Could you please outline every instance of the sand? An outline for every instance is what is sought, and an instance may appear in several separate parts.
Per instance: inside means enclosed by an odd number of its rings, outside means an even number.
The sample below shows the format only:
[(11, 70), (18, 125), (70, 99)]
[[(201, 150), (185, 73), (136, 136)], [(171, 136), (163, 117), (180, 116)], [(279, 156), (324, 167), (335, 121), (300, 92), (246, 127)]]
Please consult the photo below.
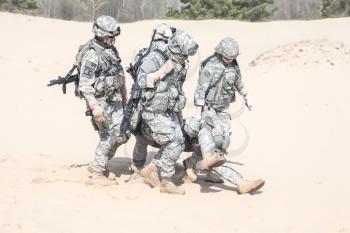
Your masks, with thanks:
[[(97, 136), (84, 113), (85, 107), (84, 102), (74, 97), (72, 85), (68, 90), (68, 94), (63, 96), (59, 87), (46, 87), (47, 81), (63, 74), (71, 67), (78, 46), (92, 37), (90, 23), (74, 22), (4, 13), (0, 13), (1, 36), (0, 53), (1, 86), (0, 97), (1, 120), (0, 141), (0, 232), (50, 233), (89, 232), (156, 232), (169, 233), (248, 232), (286, 232), (290, 233), (315, 232), (319, 233), (350, 232), (350, 189), (347, 183), (350, 176), (349, 164), (350, 160), (349, 140), (350, 124), (349, 93), (350, 41), (350, 18), (331, 19), (312, 21), (280, 21), (261, 23), (216, 20), (202, 21), (165, 21), (177, 27), (191, 32), (200, 45), (199, 54), (191, 60), (190, 74), (185, 84), (188, 101), (184, 116), (189, 116), (194, 112), (193, 93), (198, 75), (199, 61), (212, 53), (215, 46), (224, 36), (233, 36), (239, 41), (241, 52), (239, 60), (246, 85), (254, 100), (253, 112), (241, 111), (242, 102), (240, 98), (231, 110), (234, 116), (232, 124), (233, 132), (229, 160), (236, 162), (237, 168), (247, 179), (262, 178), (266, 179), (266, 186), (257, 195), (237, 195), (234, 186), (228, 183), (218, 185), (203, 183), (181, 185), (187, 192), (185, 196), (173, 196), (159, 193), (159, 189), (152, 189), (140, 182), (125, 183), (129, 175), (127, 168), (132, 152), (134, 139), (118, 150), (113, 165), (119, 165), (119, 185), (112, 187), (95, 187), (86, 185), (86, 164), (93, 159)], [(121, 25), (122, 33), (116, 42), (125, 67), (138, 49), (147, 46), (153, 26), (162, 21), (152, 20)], [(132, 84), (128, 77), (128, 88)]]

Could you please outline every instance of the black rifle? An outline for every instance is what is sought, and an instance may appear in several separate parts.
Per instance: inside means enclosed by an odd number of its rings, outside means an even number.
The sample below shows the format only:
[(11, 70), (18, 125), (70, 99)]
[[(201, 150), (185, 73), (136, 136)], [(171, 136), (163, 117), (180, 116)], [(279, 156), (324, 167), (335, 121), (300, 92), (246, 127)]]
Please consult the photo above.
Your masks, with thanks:
[(124, 115), (121, 124), (120, 129), (120, 133), (122, 137), (127, 137), (127, 131), (129, 130), (130, 126), (131, 118), (134, 112), (138, 105), (141, 98), (141, 89), (139, 85), (137, 80), (137, 76), (133, 65), (131, 63), (130, 66), (127, 70), (127, 71), (131, 76), (134, 81), (131, 91), (130, 96), (130, 98), (126, 107), (124, 111)]
[[(154, 40), (156, 34), (156, 30), (154, 30), (147, 52), (142, 56), (141, 56), (135, 64), (133, 66), (130, 62), (130, 66), (127, 70), (127, 71), (131, 76), (134, 82), (131, 89), (130, 98), (127, 105), (125, 110), (124, 111), (124, 115), (121, 123), (120, 130), (120, 135), (123, 137), (127, 137), (127, 132), (130, 128), (131, 118), (140, 101), (141, 97), (141, 93), (142, 91), (138, 83), (137, 76), (137, 70), (140, 66), (142, 62), (142, 59), (148, 55), (151, 51), (152, 44)], [(131, 133), (135, 133), (137, 132), (133, 132)]]
[(75, 95), (78, 96), (79, 96), (78, 89), (79, 78), (79, 74), (72, 75), (72, 74), (77, 67), (78, 66), (74, 65), (73, 66), (68, 72), (65, 77), (61, 77), (60, 75), (57, 79), (50, 80), (49, 82), (50, 83), (46, 85), (49, 87), (55, 85), (63, 85), (62, 88), (63, 94), (66, 94), (66, 84), (74, 82), (75, 84)]

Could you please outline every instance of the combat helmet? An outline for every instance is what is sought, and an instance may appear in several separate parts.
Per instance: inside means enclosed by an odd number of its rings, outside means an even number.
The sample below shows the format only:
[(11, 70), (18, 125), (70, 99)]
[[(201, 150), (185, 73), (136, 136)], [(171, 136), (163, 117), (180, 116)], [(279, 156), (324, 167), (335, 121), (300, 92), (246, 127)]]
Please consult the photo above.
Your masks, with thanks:
[(237, 41), (232, 38), (227, 37), (227, 38), (222, 39), (218, 45), (216, 46), (215, 51), (217, 53), (228, 59), (234, 59), (238, 56), (239, 52), (239, 46)]
[(120, 33), (120, 27), (117, 21), (117, 20), (110, 16), (103, 15), (99, 17), (98, 17), (94, 23), (93, 26), (93, 33), (98, 37), (118, 36)]
[(159, 39), (168, 40), (168, 39), (173, 33), (174, 28), (168, 25), (169, 24), (162, 23), (157, 25), (156, 25), (154, 29), (156, 31), (155, 38), (157, 40)]
[(194, 39), (189, 33), (179, 30), (178, 30), (174, 33), (173, 33), (169, 39), (168, 44), (168, 49), (174, 54), (180, 54), (187, 57), (187, 56), (191, 56), (195, 55), (198, 49), (198, 45), (194, 40)]

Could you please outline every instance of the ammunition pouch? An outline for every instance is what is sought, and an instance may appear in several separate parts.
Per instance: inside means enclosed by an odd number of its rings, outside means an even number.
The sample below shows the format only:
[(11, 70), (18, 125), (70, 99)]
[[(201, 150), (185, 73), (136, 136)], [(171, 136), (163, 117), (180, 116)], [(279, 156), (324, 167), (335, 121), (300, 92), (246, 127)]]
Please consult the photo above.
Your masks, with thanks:
[(181, 94), (181, 95), (178, 96), (174, 109), (175, 112), (180, 112), (184, 109), (186, 102), (186, 98), (185, 96)]
[(152, 109), (154, 113), (162, 113), (166, 112), (169, 108), (168, 103), (169, 105), (169, 97), (167, 92), (162, 92), (164, 93), (156, 93), (153, 98), (152, 101)]

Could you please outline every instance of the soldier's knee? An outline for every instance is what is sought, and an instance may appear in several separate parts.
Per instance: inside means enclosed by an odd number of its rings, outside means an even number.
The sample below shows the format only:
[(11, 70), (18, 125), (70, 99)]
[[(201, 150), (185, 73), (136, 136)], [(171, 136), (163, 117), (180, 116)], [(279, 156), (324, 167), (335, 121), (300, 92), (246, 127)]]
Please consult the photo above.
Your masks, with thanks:
[(179, 141), (175, 141), (170, 143), (167, 145), (168, 153), (169, 151), (169, 156), (171, 159), (176, 161), (179, 157), (182, 152), (184, 151), (185, 147), (184, 143), (178, 142)]

